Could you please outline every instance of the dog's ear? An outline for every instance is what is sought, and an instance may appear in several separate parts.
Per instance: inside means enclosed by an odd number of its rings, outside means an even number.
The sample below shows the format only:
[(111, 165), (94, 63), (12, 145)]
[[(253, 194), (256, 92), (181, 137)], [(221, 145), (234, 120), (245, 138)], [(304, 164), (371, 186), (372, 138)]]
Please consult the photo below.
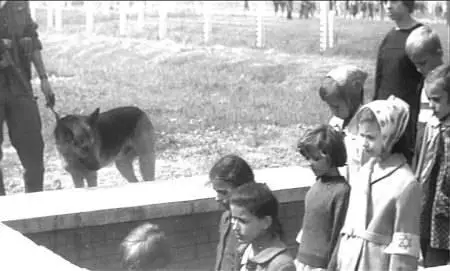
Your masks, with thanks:
[(89, 116), (88, 120), (90, 124), (95, 124), (97, 121), (99, 117), (99, 113), (100, 109), (99, 108), (95, 108), (97, 109), (92, 113)]
[(55, 132), (55, 136), (57, 140), (62, 140), (65, 142), (72, 142), (74, 138), (74, 135), (71, 129), (62, 123), (61, 123), (56, 127)]

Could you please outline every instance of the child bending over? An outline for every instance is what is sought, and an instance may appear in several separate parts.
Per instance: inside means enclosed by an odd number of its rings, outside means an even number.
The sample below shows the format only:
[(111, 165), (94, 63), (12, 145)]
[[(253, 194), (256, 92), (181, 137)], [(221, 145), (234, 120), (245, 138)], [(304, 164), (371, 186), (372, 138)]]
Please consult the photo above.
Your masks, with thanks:
[(122, 261), (122, 266), (127, 270), (136, 270), (140, 271), (149, 270), (147, 271), (165, 267), (171, 260), (171, 251), (166, 237), (163, 231), (155, 224), (145, 223), (132, 230), (122, 242), (120, 246)]
[(307, 131), (298, 144), (298, 150), (306, 159), (309, 163), (312, 170), (317, 177), (317, 181), (312, 185), (305, 198), (305, 211), (302, 229), (297, 238), (299, 245), (295, 263), (298, 271), (321, 270), (326, 270), (339, 235), (345, 218), (350, 191), (350, 187), (344, 178), (339, 174), (338, 167), (343, 166), (346, 162), (346, 152), (344, 142), (343, 134), (337, 131), (332, 127), (328, 125), (321, 125), (314, 129)]

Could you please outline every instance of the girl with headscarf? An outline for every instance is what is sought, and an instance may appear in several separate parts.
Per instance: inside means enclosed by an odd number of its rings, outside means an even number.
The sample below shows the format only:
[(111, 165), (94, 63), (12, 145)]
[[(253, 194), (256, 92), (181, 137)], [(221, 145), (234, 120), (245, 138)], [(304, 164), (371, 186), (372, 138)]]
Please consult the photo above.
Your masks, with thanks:
[(419, 254), (419, 226), (421, 189), (403, 154), (391, 152), (393, 146), (403, 134), (408, 123), (409, 117), (409, 106), (401, 99), (392, 96), (385, 100), (376, 100), (361, 107), (355, 115), (348, 127), (348, 132), (356, 136), (360, 145), (361, 153), (358, 164), (349, 164), (349, 182), (352, 188), (346, 218), (330, 266), (329, 270), (417, 270), (417, 266)]

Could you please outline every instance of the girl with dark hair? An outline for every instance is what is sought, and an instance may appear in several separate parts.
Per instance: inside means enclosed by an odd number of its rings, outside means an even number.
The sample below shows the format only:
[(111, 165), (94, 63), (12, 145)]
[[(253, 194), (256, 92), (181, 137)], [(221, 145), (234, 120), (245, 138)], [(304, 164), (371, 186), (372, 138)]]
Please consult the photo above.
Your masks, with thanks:
[(239, 187), (232, 192), (230, 199), (230, 204), (232, 228), (237, 238), (240, 242), (248, 244), (244, 251), (242, 258), (236, 265), (240, 271), (295, 271), (295, 265), (285, 243), (281, 241), (282, 235), (282, 228), (278, 216), (279, 203), (267, 185), (260, 183), (248, 183)]
[(209, 184), (211, 184), (216, 193), (216, 200), (223, 209), (225, 209), (221, 217), (219, 225), (219, 243), (218, 241), (216, 260), (214, 270), (217, 271), (233, 271), (237, 270), (235, 264), (237, 260), (241, 257), (243, 244), (241, 244), (237, 241), (235, 236), (231, 231), (231, 215), (229, 209), (229, 196), (232, 190), (242, 185), (250, 182), (253, 183), (255, 178), (253, 171), (249, 164), (240, 156), (234, 154), (230, 154), (222, 157), (214, 164), (209, 173)]

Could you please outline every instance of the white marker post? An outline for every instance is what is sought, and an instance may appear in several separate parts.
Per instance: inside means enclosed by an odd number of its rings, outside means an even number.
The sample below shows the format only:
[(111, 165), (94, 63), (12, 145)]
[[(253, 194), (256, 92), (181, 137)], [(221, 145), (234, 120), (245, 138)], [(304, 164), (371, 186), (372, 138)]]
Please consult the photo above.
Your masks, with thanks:
[(161, 40), (165, 39), (166, 38), (167, 30), (167, 3), (164, 1), (160, 1), (159, 4), (159, 24), (158, 39)]
[(52, 3), (50, 2), (48, 2), (47, 5), (47, 29), (52, 29), (54, 26), (54, 8)]
[(60, 1), (55, 1), (53, 4), (55, 8), (55, 25), (56, 31), (62, 31), (63, 27), (63, 19), (62, 14), (64, 2)]
[(206, 44), (209, 42), (210, 36), (212, 30), (211, 19), (211, 2), (207, 1), (203, 1), (203, 6), (204, 24), (204, 43)]
[(129, 2), (127, 1), (120, 1), (119, 16), (119, 35), (122, 36), (122, 35), (126, 35), (127, 29), (127, 17), (129, 10)]
[(257, 35), (256, 46), (258, 48), (263, 48), (265, 44), (265, 35), (264, 30), (263, 15), (265, 7), (265, 1), (259, 1), (257, 4), (257, 16), (256, 20), (257, 24), (257, 28), (256, 35)]
[(36, 6), (36, 2), (34, 1), (29, 1), (30, 11), (31, 18), (36, 21), (36, 11), (37, 7)]
[(320, 52), (324, 52), (328, 49), (329, 39), (329, 33), (328, 35), (329, 29), (329, 22), (328, 24), (329, 17), (328, 13), (329, 13), (329, 5), (328, 1), (322, 1), (319, 3), (320, 19)]
[(135, 4), (138, 5), (138, 9), (137, 22), (138, 30), (141, 31), (144, 29), (145, 23), (145, 12), (146, 8), (145, 1), (139, 1), (139, 2)]
[(329, 10), (328, 15), (328, 22), (327, 20), (328, 26), (328, 48), (333, 48), (335, 44), (335, 30), (334, 26), (335, 12), (334, 10)]
[(449, 63), (450, 61), (450, 0), (447, 0), (446, 2), (447, 20), (447, 30), (448, 34), (447, 35), (448, 39), (449, 51), (447, 52), (447, 56)]
[(320, 4), (320, 52), (322, 53), (328, 49), (334, 47), (335, 43), (334, 41), (335, 37), (334, 24), (334, 12), (331, 10), (330, 12), (330, 1), (321, 1)]
[(84, 4), (84, 6), (86, 14), (86, 34), (92, 34), (94, 31), (94, 6), (92, 2), (90, 1), (85, 1)]

